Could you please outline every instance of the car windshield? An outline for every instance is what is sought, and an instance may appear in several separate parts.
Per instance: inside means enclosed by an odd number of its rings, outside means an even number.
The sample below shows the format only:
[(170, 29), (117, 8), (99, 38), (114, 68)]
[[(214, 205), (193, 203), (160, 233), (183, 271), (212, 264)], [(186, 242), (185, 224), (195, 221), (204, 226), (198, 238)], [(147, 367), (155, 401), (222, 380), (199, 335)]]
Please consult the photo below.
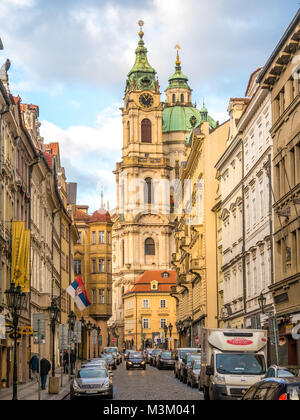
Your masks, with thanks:
[(182, 360), (186, 354), (191, 353), (195, 353), (199, 352), (199, 349), (186, 349), (184, 350), (180, 350), (179, 352), (179, 356)]
[(129, 356), (130, 358), (139, 359), (144, 358), (144, 356), (142, 352), (131, 352)]
[(86, 379), (106, 378), (108, 377), (107, 371), (104, 369), (81, 369), (83, 370), (79, 370), (77, 374), (77, 378)]
[(216, 359), (216, 364), (217, 372), (221, 374), (252, 375), (262, 375), (266, 373), (265, 359), (263, 355), (247, 354), (217, 354)]
[(191, 363), (192, 361), (197, 359), (201, 359), (201, 355), (199, 354), (189, 354), (187, 357), (187, 363)]
[(282, 369), (278, 369), (277, 375), (279, 378), (290, 377), (296, 377), (299, 373), (299, 368), (280, 368)]
[(174, 355), (170, 352), (162, 352), (161, 357), (163, 359), (174, 359)]
[(293, 386), (288, 386), (287, 391), (290, 400), (300, 400), (300, 387), (299, 385), (295, 385)]
[(161, 352), (161, 350), (153, 350), (152, 353), (152, 355), (155, 355)]
[(116, 353), (118, 352), (117, 348), (104, 348), (103, 352), (106, 353)]

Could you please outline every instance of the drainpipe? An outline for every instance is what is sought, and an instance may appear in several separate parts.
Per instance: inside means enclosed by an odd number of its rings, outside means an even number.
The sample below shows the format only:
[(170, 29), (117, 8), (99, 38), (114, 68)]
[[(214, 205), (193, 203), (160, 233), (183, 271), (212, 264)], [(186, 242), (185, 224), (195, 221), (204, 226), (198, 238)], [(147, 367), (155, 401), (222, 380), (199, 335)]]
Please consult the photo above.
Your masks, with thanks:
[[(2, 173), (2, 121), (3, 115), (9, 112), (9, 106), (7, 105), (8, 106), (3, 106), (0, 111), (0, 176)], [(2, 247), (0, 247), (0, 313), (1, 311), (3, 299), (2, 274)], [(3, 216), (2, 211), (2, 188), (0, 188), (0, 224)]]

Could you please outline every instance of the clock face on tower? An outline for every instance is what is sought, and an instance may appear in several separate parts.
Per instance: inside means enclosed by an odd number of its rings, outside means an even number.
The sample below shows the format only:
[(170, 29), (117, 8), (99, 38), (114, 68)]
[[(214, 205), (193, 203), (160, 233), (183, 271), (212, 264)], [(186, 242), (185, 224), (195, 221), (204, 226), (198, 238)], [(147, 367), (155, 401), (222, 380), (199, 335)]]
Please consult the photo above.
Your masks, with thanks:
[(151, 94), (147, 93), (143, 93), (139, 98), (139, 101), (142, 106), (145, 107), (149, 108), (150, 107), (153, 105), (154, 100)]

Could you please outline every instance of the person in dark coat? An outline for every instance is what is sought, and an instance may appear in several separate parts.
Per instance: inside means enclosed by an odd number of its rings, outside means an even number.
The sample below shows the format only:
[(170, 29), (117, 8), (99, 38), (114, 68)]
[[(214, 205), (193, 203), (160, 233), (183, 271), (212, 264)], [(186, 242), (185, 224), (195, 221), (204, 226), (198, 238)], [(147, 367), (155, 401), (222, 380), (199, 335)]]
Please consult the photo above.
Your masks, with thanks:
[(75, 366), (76, 358), (76, 354), (74, 350), (72, 350), (70, 356), (71, 372), (72, 376), (73, 375), (73, 371)]
[(51, 368), (51, 363), (45, 358), (43, 358), (40, 363), (40, 371), (42, 386), (42, 390), (45, 390), (46, 388), (47, 377), (49, 372)]
[(69, 363), (69, 355), (68, 351), (65, 351), (63, 357), (63, 361), (64, 373), (68, 373)]
[(29, 367), (31, 370), (33, 379), (37, 379), (38, 378), (39, 368), (39, 360), (37, 356), (37, 355), (34, 354), (31, 358), (29, 362)]

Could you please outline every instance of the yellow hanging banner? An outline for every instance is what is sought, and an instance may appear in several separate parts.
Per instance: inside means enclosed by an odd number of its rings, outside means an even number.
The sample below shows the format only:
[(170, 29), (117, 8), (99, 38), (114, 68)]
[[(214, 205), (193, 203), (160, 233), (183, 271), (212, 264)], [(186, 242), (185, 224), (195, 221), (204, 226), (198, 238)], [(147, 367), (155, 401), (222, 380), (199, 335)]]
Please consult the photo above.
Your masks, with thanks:
[(20, 279), (24, 273), (24, 243), (25, 235), (24, 237), (25, 227), (25, 221), (13, 221), (12, 224), (12, 271), (11, 269), (12, 281), (18, 286)]

